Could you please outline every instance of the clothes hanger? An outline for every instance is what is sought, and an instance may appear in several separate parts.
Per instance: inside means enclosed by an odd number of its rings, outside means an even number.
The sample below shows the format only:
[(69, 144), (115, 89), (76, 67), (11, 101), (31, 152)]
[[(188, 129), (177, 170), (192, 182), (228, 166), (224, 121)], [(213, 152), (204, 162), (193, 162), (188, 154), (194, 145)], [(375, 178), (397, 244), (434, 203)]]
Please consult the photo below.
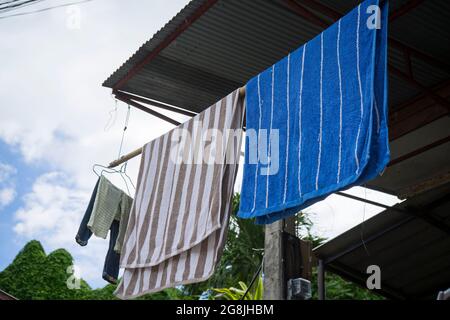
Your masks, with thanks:
[(120, 171), (122, 172), (123, 176), (125, 176), (128, 180), (132, 186), (134, 190), (135, 191), (136, 191), (136, 187), (133, 182), (129, 175), (128, 175), (126, 171), (127, 169), (128, 162), (125, 162), (121, 167)]
[[(111, 174), (112, 174), (116, 173), (120, 175), (124, 182), (127, 189), (129, 195), (131, 196), (130, 188), (129, 188), (128, 181), (132, 185), (135, 193), (136, 189), (136, 188), (132, 180), (129, 176), (126, 171), (128, 162), (123, 163), (119, 169), (119, 170), (109, 167), (104, 166), (99, 164), (94, 164), (92, 168), (93, 172), (100, 178), (105, 172)], [(128, 104), (128, 109), (125, 121), (125, 125), (123, 131), (122, 137), (119, 150), (119, 159), (121, 154), (125, 135), (126, 130), (127, 131), (130, 115), (131, 109), (129, 105)], [(96, 170), (96, 168), (102, 168), (102, 170), (99, 175)], [(116, 109), (117, 107), (117, 99), (116, 101)]]
[[(100, 164), (94, 164), (92, 168), (93, 172), (99, 177), (101, 177), (102, 176), (104, 172), (111, 173), (119, 173), (119, 171), (115, 169), (104, 166)], [(101, 170), (100, 175), (96, 170), (96, 168), (102, 168), (102, 172)]]
[[(112, 168), (107, 167), (100, 164), (94, 164), (92, 168), (93, 172), (100, 178), (105, 172), (111, 174), (119, 174), (124, 182), (127, 189), (129, 195), (131, 196), (131, 194), (128, 182), (130, 183), (134, 190), (135, 193), (136, 189), (136, 188), (132, 180), (129, 176), (126, 171), (127, 165), (127, 163), (124, 163), (120, 168), (119, 170)], [(99, 174), (96, 170), (96, 168), (102, 168), (102, 170)], [(127, 179), (124, 178), (126, 177)]]

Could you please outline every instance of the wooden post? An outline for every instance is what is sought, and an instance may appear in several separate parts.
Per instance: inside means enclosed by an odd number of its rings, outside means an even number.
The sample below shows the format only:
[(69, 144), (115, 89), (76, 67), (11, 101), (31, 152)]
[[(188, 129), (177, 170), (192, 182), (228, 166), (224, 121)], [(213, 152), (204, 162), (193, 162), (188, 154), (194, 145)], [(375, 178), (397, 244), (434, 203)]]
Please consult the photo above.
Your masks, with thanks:
[(326, 298), (325, 278), (325, 265), (323, 260), (319, 260), (318, 265), (318, 299), (321, 300), (325, 300)]
[(301, 251), (302, 267), (301, 274), (301, 278), (311, 281), (312, 279), (312, 267), (313, 263), (312, 258), (313, 260), (312, 249), (312, 243), (309, 241), (301, 241), (301, 245), (300, 249)]

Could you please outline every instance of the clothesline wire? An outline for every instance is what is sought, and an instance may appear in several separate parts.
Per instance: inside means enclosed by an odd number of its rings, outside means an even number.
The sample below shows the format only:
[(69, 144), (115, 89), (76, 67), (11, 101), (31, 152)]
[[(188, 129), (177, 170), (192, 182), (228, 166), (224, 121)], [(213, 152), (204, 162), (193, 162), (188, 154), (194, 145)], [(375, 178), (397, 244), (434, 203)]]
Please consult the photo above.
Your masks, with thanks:
[(130, 105), (128, 105), (127, 115), (126, 116), (125, 123), (123, 131), (120, 145), (119, 150), (118, 159), (120, 159), (121, 158), (124, 141), (126, 130), (127, 132), (129, 122), (131, 109)]
[[(360, 235), (363, 246), (367, 254), (367, 256), (370, 256), (370, 253), (366, 245), (366, 243), (364, 239), (364, 230), (366, 211), (366, 202), (364, 202), (363, 205), (363, 219), (360, 232)], [(367, 189), (365, 185), (363, 185), (364, 191), (364, 199), (367, 200)]]
[[(119, 150), (118, 159), (120, 159), (121, 158), (124, 142), (126, 132), (128, 129), (131, 111), (131, 108), (129, 104), (126, 116), (120, 145)], [(125, 162), (121, 167), (119, 172), (124, 182), (127, 189), (128, 193), (130, 196), (132, 195), (128, 186), (128, 184), (125, 178), (126, 176), (133, 187), (134, 191), (136, 188), (132, 180), (128, 175), (126, 172), (128, 162)]]
[(109, 117), (104, 129), (104, 131), (108, 131), (115, 125), (117, 117), (118, 104), (118, 100), (112, 95), (111, 96), (114, 100), (114, 102), (115, 104), (113, 109), (109, 111)]
[(248, 287), (241, 300), (245, 300), (246, 297), (253, 286), (256, 280), (259, 276), (263, 269), (264, 260), (264, 256), (263, 255), (261, 263), (257, 271), (254, 275), (251, 282)]

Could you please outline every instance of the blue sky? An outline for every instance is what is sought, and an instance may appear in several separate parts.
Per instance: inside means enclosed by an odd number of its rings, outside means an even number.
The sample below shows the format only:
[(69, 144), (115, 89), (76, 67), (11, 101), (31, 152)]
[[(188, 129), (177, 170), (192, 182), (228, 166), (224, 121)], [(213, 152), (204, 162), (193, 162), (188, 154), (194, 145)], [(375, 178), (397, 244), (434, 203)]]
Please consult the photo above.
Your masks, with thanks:
[[(117, 157), (127, 107), (121, 103), (116, 106), (109, 90), (102, 87), (101, 83), (186, 4), (188, 0), (96, 0), (71, 8), (63, 8), (36, 14), (0, 20), (0, 59), (2, 66), (0, 73), (0, 178), (0, 197), (7, 204), (0, 206), (0, 271), (9, 264), (25, 243), (33, 239), (41, 241), (47, 253), (62, 247), (72, 254), (82, 277), (94, 287), (101, 287), (106, 284), (100, 277), (108, 241), (93, 239), (85, 249), (76, 245), (74, 237), (89, 199), (96, 177), (91, 169), (94, 163), (106, 164)], [(309, 209), (316, 224), (315, 231), (321, 236), (332, 237), (377, 213), (380, 209), (343, 198), (333, 196)], [(139, 111), (132, 110), (123, 152), (129, 152), (168, 131), (172, 126)], [(396, 198), (358, 188), (351, 193), (388, 204), (396, 203)], [(139, 160), (130, 161), (128, 174), (136, 180)], [(61, 1), (47, 0), (35, 6), (39, 8), (61, 3)], [(121, 180), (111, 177), (112, 181), (120, 187)], [(185, 117), (172, 115), (176, 120), (183, 121)], [(74, 12), (79, 15), (74, 24)], [(238, 181), (236, 190), (241, 189)]]
[(0, 142), (0, 176), (2, 176), (2, 165), (12, 168), (13, 171), (4, 176), (6, 181), (0, 180), (0, 190), (13, 188), (14, 192), (13, 198), (10, 203), (4, 205), (0, 205), (0, 251), (1, 255), (0, 264), (0, 270), (4, 269), (14, 258), (18, 251), (22, 248), (23, 244), (21, 241), (17, 241), (16, 235), (11, 226), (14, 225), (14, 213), (19, 209), (22, 204), (20, 197), (16, 196), (30, 192), (34, 180), (38, 177), (40, 172), (45, 172), (45, 168), (38, 166), (33, 168), (22, 161), (17, 150), (1, 141)]

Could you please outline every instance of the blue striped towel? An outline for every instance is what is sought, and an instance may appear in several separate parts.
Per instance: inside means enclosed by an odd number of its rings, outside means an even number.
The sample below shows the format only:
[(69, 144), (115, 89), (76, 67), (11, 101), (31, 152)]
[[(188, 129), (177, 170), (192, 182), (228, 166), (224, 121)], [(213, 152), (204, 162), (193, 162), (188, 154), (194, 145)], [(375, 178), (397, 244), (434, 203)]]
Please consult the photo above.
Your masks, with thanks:
[(337, 191), (363, 184), (379, 175), (385, 168), (390, 158), (387, 122), (387, 36), (388, 8), (387, 1), (367, 0), (321, 34), (249, 82), (246, 87), (247, 103), (247, 128), (246, 151), (239, 217), (244, 218), (257, 218), (257, 223), (267, 224), (297, 213), (301, 210)]

